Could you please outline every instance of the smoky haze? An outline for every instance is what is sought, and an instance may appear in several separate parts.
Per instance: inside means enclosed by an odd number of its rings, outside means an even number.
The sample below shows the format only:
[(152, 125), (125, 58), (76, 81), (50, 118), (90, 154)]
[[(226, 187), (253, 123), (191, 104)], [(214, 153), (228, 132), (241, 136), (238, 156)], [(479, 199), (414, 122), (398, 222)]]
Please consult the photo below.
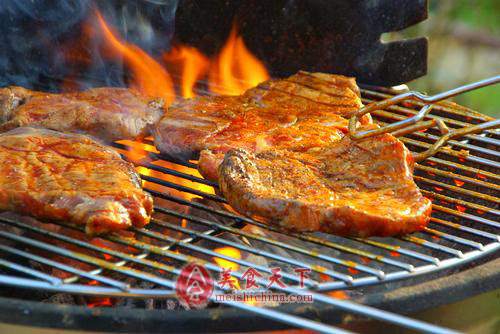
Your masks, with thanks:
[(33, 89), (48, 91), (60, 91), (63, 81), (72, 81), (72, 88), (80, 89), (99, 86), (125, 86), (128, 73), (119, 59), (106, 59), (102, 53), (102, 40), (99, 34), (85, 35), (84, 25), (89, 24), (97, 28), (95, 18), (95, 9), (99, 10), (108, 23), (118, 32), (123, 39), (135, 44), (154, 57), (169, 49), (175, 28), (175, 16), (178, 0), (153, 0), (131, 1), (116, 0), (108, 1), (72, 0), (1, 0), (0, 5), (0, 86), (17, 85)]

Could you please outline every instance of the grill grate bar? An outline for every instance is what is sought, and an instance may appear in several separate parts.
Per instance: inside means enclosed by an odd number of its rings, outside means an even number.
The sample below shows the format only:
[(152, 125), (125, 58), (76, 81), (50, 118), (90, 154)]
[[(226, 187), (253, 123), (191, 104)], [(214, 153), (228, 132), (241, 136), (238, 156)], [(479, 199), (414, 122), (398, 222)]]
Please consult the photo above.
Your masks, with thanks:
[(468, 183), (484, 187), (494, 190), (500, 191), (500, 185), (488, 182), (478, 179), (471, 178), (463, 175), (457, 174), (451, 172), (445, 171), (432, 167), (422, 165), (418, 164), (415, 164), (415, 169), (424, 171), (449, 178), (450, 179), (455, 180), (464, 181)]
[[(442, 149), (438, 152), (444, 153), (453, 157), (484, 165), (495, 168), (499, 168), (499, 163), (491, 160), (471, 155), (464, 155), (456, 151), (450, 150), (444, 150)], [(433, 145), (404, 137), (403, 138), (399, 138), (403, 143), (421, 147), (425, 149), (429, 148)]]
[(481, 250), (485, 247), (480, 243), (463, 238), (453, 235), (446, 233), (427, 227), (423, 230), (427, 233), (435, 236), (444, 238), (457, 243), (465, 245)]
[(435, 199), (437, 199), (453, 204), (459, 205), (464, 207), (478, 210), (496, 215), (500, 215), (500, 211), (487, 207), (477, 204), (465, 201), (436, 193), (431, 192), (423, 189), (421, 189), (421, 192), (425, 195), (426, 195)]
[[(17, 249), (4, 245), (0, 245), (0, 249), (15, 255), (47, 265), (79, 276), (84, 277), (90, 280), (95, 280), (109, 285), (120, 289), (124, 291), (130, 291), (130, 285), (119, 281), (87, 272), (49, 259)], [(62, 282), (59, 278), (59, 284)], [(48, 277), (53, 278), (52, 275)], [(65, 279), (63, 283), (66, 283)]]
[(500, 223), (495, 222), (491, 220), (480, 217), (470, 214), (451, 209), (435, 204), (433, 204), (433, 209), (450, 214), (462, 218), (473, 220), (477, 222), (485, 224), (493, 227), (500, 228)]
[[(294, 265), (301, 267), (310, 268), (314, 271), (340, 279), (348, 283), (352, 282), (353, 278), (351, 276), (329, 270), (319, 269), (318, 266), (312, 265), (278, 255), (268, 252), (238, 244), (233, 243), (224, 239), (218, 238), (211, 236), (202, 235), (202, 233), (197, 232), (185, 229), (166, 222), (161, 222), (160, 225), (179, 231), (186, 233), (192, 233), (204, 239), (231, 246), (245, 251), (251, 253)], [(201, 221), (195, 218), (184, 215), (184, 219), (202, 223)], [(254, 238), (250, 234), (244, 233), (245, 237)], [(336, 259), (335, 258), (337, 264), (343, 264)], [(353, 265), (344, 264), (344, 265), (353, 267)], [(166, 212), (162, 210), (163, 213), (169, 214), (171, 213)], [(260, 236), (254, 236), (258, 238)]]
[(487, 232), (479, 230), (466, 226), (465, 226), (458, 224), (449, 222), (438, 218), (432, 217), (431, 220), (433, 222), (442, 225), (469, 233), (496, 241), (500, 241), (500, 236)]
[(22, 288), (29, 287), (38, 290), (43, 290), (56, 293), (62, 291), (67, 293), (98, 296), (144, 298), (171, 298), (176, 295), (175, 291), (170, 290), (150, 289), (136, 289), (132, 288), (126, 292), (116, 288), (98, 286), (94, 286), (90, 289), (89, 285), (78, 284), (64, 285), (54, 285), (43, 281), (21, 278), (23, 277), (14, 277), (0, 274), (0, 280), (3, 284)]
[(423, 177), (414, 175), (414, 180), (424, 183), (431, 184), (438, 187), (453, 191), (454, 192), (474, 197), (479, 198), (492, 202), (496, 203), (500, 203), (500, 198), (481, 193), (476, 192), (471, 190), (441, 182)]
[[(451, 146), (452, 145), (460, 147), (469, 150), (483, 153), (491, 155), (495, 157), (500, 157), (500, 153), (483, 147), (471, 144), (465, 143), (455, 140), (450, 140), (446, 143)], [(377, 111), (372, 114), (383, 117), (384, 118), (388, 118), (395, 121), (399, 121), (407, 119), (407, 116), (399, 115), (384, 111)], [(441, 137), (430, 134), (426, 132), (414, 132), (410, 134), (421, 139), (430, 139), (436, 141)], [(377, 123), (384, 125), (388, 125), (389, 123), (378, 120)], [(434, 118), (433, 116), (429, 118)]]
[[(11, 240), (18, 242), (46, 251), (75, 260), (113, 271), (142, 280), (151, 282), (159, 285), (168, 287), (166, 280), (154, 275), (144, 272), (139, 271), (130, 267), (123, 266), (119, 266), (101, 259), (74, 251), (70, 251), (64, 248), (58, 247), (42, 242), (33, 239), (15, 235), (14, 234), (6, 235), (0, 234), (3, 236)], [(133, 261), (148, 265), (150, 264), (154, 265), (156, 263), (141, 259), (137, 259), (130, 255), (116, 251), (106, 250), (106, 249), (84, 243), (80, 243), (83, 247), (103, 252), (113, 253), (113, 255), (121, 257), (128, 257)], [(52, 233), (51, 237), (59, 239), (65, 239), (68, 237), (54, 233)], [(77, 240), (73, 240), (73, 244), (78, 244)], [(180, 270), (175, 270), (174, 273), (179, 274)], [(41, 231), (45, 231), (42, 228)], [(170, 267), (171, 270), (174, 267)]]
[(471, 173), (478, 177), (491, 179), (500, 181), (500, 175), (495, 174), (488, 171), (475, 168), (470, 166), (466, 166), (450, 161), (448, 161), (434, 157), (430, 157), (426, 159), (426, 163), (433, 164), (438, 164), (447, 167), (451, 169), (457, 169), (461, 170), (465, 172)]
[(401, 239), (419, 245), (426, 247), (446, 253), (450, 254), (457, 257), (461, 258), (465, 255), (459, 250), (455, 249), (435, 243), (412, 235), (409, 236), (402, 236)]
[(197, 169), (197, 164), (187, 161), (182, 160), (174, 157), (169, 157), (164, 155), (160, 153), (149, 153), (150, 158), (154, 160), (162, 160), (171, 162), (186, 167), (194, 169)]
[[(147, 190), (158, 197), (170, 200), (176, 203), (194, 207), (203, 210), (226, 217), (246, 222), (261, 227), (265, 227), (272, 231), (279, 231), (272, 227), (252, 220), (248, 218), (236, 215), (226, 211), (217, 210), (202, 204), (185, 200), (171, 195), (151, 190)], [(399, 246), (395, 246), (374, 241), (369, 239), (353, 238), (351, 239), (356, 240), (366, 244), (375, 245), (380, 248), (386, 249), (392, 251), (396, 251), (414, 258), (428, 262), (435, 263), (439, 263), (439, 259), (416, 252)], [(343, 250), (342, 246), (322, 239), (307, 235), (294, 233), (289, 234), (301, 240), (312, 242), (316, 244), (329, 247), (334, 249), (338, 247)], [(382, 257), (375, 255), (375, 257), (357, 249), (350, 251), (355, 254), (379, 261)]]
[(222, 196), (216, 195), (211, 194), (191, 188), (184, 186), (180, 185), (154, 177), (148, 176), (141, 174), (141, 178), (146, 181), (152, 182), (157, 184), (188, 193), (213, 200), (219, 202), (224, 203), (228, 203)]
[(131, 161), (127, 157), (126, 160), (133, 162), (137, 166), (143, 167), (149, 169), (169, 175), (180, 177), (194, 182), (203, 184), (208, 185), (214, 187), (218, 187), (218, 183), (195, 176), (181, 172), (168, 168), (156, 165), (152, 163), (140, 163), (135, 161)]
[[(478, 134), (480, 135), (470, 135), (470, 138), (467, 139), (469, 139), (480, 142), (486, 144), (494, 146), (500, 146), (500, 140), (494, 139), (496, 138), (487, 137), (483, 134)], [(497, 133), (498, 135), (498, 130)]]
[[(191, 244), (177, 240), (168, 236), (155, 232), (150, 231), (145, 229), (133, 229), (133, 231), (156, 239), (171, 242), (177, 246), (180, 246), (192, 250), (196, 251), (200, 253), (214, 257), (225, 259), (232, 262), (249, 267), (252, 267), (256, 269), (267, 273), (271, 273), (271, 270), (267, 267), (250, 262), (221, 254), (202, 247)], [(296, 276), (286, 273), (282, 273), (283, 277), (290, 280), (295, 282), (300, 283), (300, 279)], [(217, 242), (231, 246), (235, 247), (236, 245), (230, 241), (226, 241), (223, 239), (217, 239)], [(315, 285), (315, 284), (307, 282), (303, 283), (311, 287)], [(243, 250), (247, 250), (239, 247), (237, 247)], [(160, 225), (165, 226), (164, 223)]]
[[(2, 259), (0, 259), (0, 267), (5, 267), (11, 270), (19, 272), (33, 277), (41, 279), (48, 282), (52, 285), (61, 285), (62, 283), (61, 279), (56, 278), (34, 269), (20, 265), (16, 263)], [(2, 236), (6, 237), (6, 235), (2, 233)]]
[(408, 249), (406, 249), (398, 245), (393, 245), (373, 240), (369, 239), (364, 239), (355, 237), (350, 239), (352, 239), (360, 242), (366, 244), (391, 251), (395, 251), (408, 256), (427, 262), (434, 264), (439, 264), (440, 260), (436, 257), (427, 255)]
[[(104, 272), (106, 270), (102, 268), (98, 268), (89, 271), (86, 273), (94, 275), (98, 275)], [(65, 283), (73, 283), (78, 281), (80, 277), (78, 276), (73, 276), (65, 279), (64, 280)], [(115, 262), (113, 262), (114, 265), (119, 266), (123, 266), (129, 263), (127, 260), (119, 260)], [(150, 254), (147, 252), (145, 252), (138, 255), (133, 255), (136, 257), (134, 258), (142, 259), (148, 256)], [(61, 225), (67, 227), (69, 227), (66, 225)], [(82, 230), (76, 229), (80, 231)], [(73, 227), (74, 229), (74, 226), (70, 226)]]

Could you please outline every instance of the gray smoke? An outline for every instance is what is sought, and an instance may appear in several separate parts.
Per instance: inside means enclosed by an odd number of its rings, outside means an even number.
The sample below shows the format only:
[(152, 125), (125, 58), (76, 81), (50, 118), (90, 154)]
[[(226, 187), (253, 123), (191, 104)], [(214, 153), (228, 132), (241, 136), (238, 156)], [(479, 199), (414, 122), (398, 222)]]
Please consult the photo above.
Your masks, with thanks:
[(67, 59), (64, 53), (66, 48), (82, 38), (82, 24), (93, 22), (96, 7), (111, 25), (119, 32), (123, 39), (135, 44), (154, 56), (168, 50), (175, 30), (175, 16), (178, 0), (154, 0), (132, 1), (115, 0), (105, 1), (77, 0), (1, 0), (0, 5), (0, 86), (17, 85), (39, 90), (56, 91), (60, 90), (61, 82), (69, 76), (74, 77), (75, 84), (81, 88), (96, 86), (125, 86), (128, 73), (120, 61), (105, 59), (100, 53), (101, 40), (84, 40), (85, 45), (78, 45), (91, 56), (90, 63), (83, 66)]

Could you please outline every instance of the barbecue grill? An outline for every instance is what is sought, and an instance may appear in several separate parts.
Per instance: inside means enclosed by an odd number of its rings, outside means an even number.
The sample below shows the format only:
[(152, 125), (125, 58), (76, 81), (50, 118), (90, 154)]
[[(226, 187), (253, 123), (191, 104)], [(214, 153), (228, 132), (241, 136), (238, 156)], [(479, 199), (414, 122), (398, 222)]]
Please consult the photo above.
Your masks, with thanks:
[[(172, 298), (176, 278), (183, 264), (194, 261), (202, 263), (216, 278), (221, 268), (209, 260), (214, 257), (225, 259), (245, 267), (252, 267), (266, 274), (270, 273), (269, 267), (261, 265), (261, 258), (285, 268), (311, 268), (311, 279), (306, 281), (306, 290), (297, 289), (299, 277), (284, 271), (283, 277), (289, 286), (282, 291), (289, 293), (314, 293), (315, 302), (337, 307), (344, 312), (350, 312), (397, 323), (404, 326), (429, 330), (417, 323), (343, 300), (332, 298), (324, 293), (345, 289), (354, 290), (440, 272), (448, 272), (465, 264), (497, 256), (500, 248), (500, 230), (498, 205), (499, 153), (500, 134), (493, 130), (452, 141), (436, 155), (415, 166), (415, 178), (424, 195), (433, 199), (432, 223), (422, 232), (398, 238), (343, 238), (316, 233), (312, 234), (288, 233), (237, 214), (224, 208), (224, 197), (148, 175), (149, 170), (217, 188), (215, 183), (163, 166), (158, 161), (170, 161), (188, 168), (196, 168), (196, 162), (185, 163), (148, 151), (148, 158), (135, 164), (141, 168), (146, 190), (166, 204), (155, 206), (156, 215), (149, 226), (141, 229), (133, 228), (136, 238), (113, 236), (102, 237), (110, 242), (129, 247), (132, 251), (117, 250), (84, 241), (12, 218), (0, 218), (1, 222), (24, 232), (18, 234), (1, 229), (0, 236), (4, 241), (16, 242), (14, 246), (1, 243), (2, 266), (9, 269), (0, 275), (2, 284), (18, 288), (91, 295), (133, 298)], [(451, 128), (487, 122), (490, 118), (460, 106), (445, 102), (435, 106), (428, 118), (439, 117)], [(240, 303), (228, 303), (230, 307), (239, 308), (294, 325), (322, 330), (321, 323), (312, 323), (296, 315), (300, 313), (297, 307), (282, 307), (267, 309)], [(415, 114), (422, 104), (413, 101), (410, 105), (399, 105), (372, 113), (379, 124), (387, 124)], [(403, 142), (414, 152), (425, 150), (440, 136), (431, 129), (403, 137)], [(72, 274), (63, 279), (25, 265), (28, 260)], [(388, 98), (393, 92), (362, 89), (364, 104)], [(214, 247), (229, 246), (252, 255), (238, 259), (214, 252)], [(93, 269), (84, 271), (74, 266), (53, 261), (54, 255), (89, 264)], [(35, 235), (77, 247), (78, 252), (35, 237)], [(169, 189), (198, 196), (190, 200), (170, 193)], [(250, 229), (243, 229), (248, 225), (255, 226), (265, 233), (256, 233)], [(25, 247), (44, 251), (42, 256), (37, 252), (26, 252)], [(2, 321), (9, 321), (11, 314), (2, 312)], [(233, 277), (241, 278), (243, 270), (238, 270)], [(98, 281), (98, 285), (88, 286), (88, 280)], [(104, 256), (90, 255), (87, 251), (96, 251)], [(128, 144), (120, 143), (117, 147), (125, 150)], [(82, 231), (79, 227), (62, 225), (68, 228)], [(137, 326), (130, 326), (127, 319), (127, 330), (133, 330)], [(167, 203), (174, 203), (178, 209), (172, 209)], [(179, 225), (178, 220), (184, 220), (187, 224)], [(128, 277), (134, 278), (134, 284), (129, 283)], [(145, 282), (151, 283), (148, 288), (143, 288)]]
[[(130, 228), (132, 234), (117, 234), (102, 236), (97, 243), (82, 236), (83, 228), (62, 223), (42, 224), (12, 215), (0, 215), (0, 323), (78, 330), (120, 332), (228, 332), (299, 327), (332, 333), (349, 333), (355, 324), (372, 319), (415, 330), (439, 333), (453, 332), (446, 329), (392, 313), (414, 312), (449, 303), (498, 288), (500, 236), (499, 210), (500, 170), (500, 131), (487, 130), (479, 134), (471, 134), (452, 140), (435, 155), (415, 165), (414, 177), (423, 194), (434, 202), (431, 222), (424, 231), (397, 238), (346, 238), (318, 233), (294, 233), (236, 214), (217, 191), (217, 184), (196, 176), (197, 161), (182, 161), (157, 153), (150, 137), (141, 142), (123, 141), (115, 143), (116, 149), (138, 167), (146, 190), (155, 197), (155, 213), (150, 224), (144, 228)], [(175, 283), (184, 265), (193, 262), (202, 263), (215, 279), (219, 277), (221, 269), (216, 259), (223, 259), (240, 269), (232, 271), (232, 276), (241, 280), (246, 268), (254, 268), (266, 276), (271, 275), (271, 268), (280, 267), (286, 287), (273, 286), (274, 291), (288, 294), (313, 295), (315, 303), (282, 305), (270, 307), (246, 303), (212, 301), (205, 310), (184, 310), (176, 302)], [(426, 56), (425, 40), (403, 41), (391, 48), (387, 62), (375, 71), (362, 72), (363, 81), (373, 85), (361, 85), (362, 100), (365, 105), (395, 96), (402, 91), (374, 85), (391, 85), (425, 74)], [(446, 101), (435, 104), (424, 120), (441, 119), (451, 130), (489, 122), (492, 118), (464, 107)], [(425, 18), (426, 1), (405, 2), (406, 16), (397, 22), (385, 21), (363, 41), (376, 57), (378, 48), (371, 41), (383, 32), (409, 25)], [(405, 101), (371, 113), (379, 125), (391, 124), (417, 115), (425, 103), (417, 101)], [(259, 56), (267, 59), (281, 76), (296, 71), (294, 65), (308, 61), (304, 58), (294, 63), (280, 46), (261, 50)], [(401, 139), (413, 153), (428, 150), (442, 135), (436, 127), (406, 135)], [(311, 268), (304, 288), (300, 288), (300, 278), (292, 272), (298, 268)], [(417, 56), (399, 61), (400, 68), (387, 72), (394, 59), (415, 51)], [(399, 6), (387, 5), (370, 13), (375, 18), (381, 13), (394, 11)], [(233, 257), (217, 251), (226, 246), (239, 251), (240, 257)], [(94, 300), (107, 300), (114, 308), (89, 307)], [(288, 58), (271, 59), (265, 54), (277, 48)], [(317, 69), (334, 71), (343, 64), (342, 57), (353, 57), (349, 49), (333, 67)], [(133, 159), (127, 152), (132, 148), (143, 150), (142, 159)], [(229, 22), (231, 17), (225, 8), (219, 15)], [(180, 14), (192, 15), (188, 4)], [(268, 282), (261, 278), (256, 282), (265, 287)], [(248, 17), (247, 30), (252, 28), (252, 17)], [(40, 300), (58, 301), (54, 305)], [(397, 77), (398, 69), (405, 72)], [(349, 26), (341, 35), (351, 31)], [(357, 33), (367, 30), (362, 26)], [(222, 288), (219, 293), (230, 293)]]

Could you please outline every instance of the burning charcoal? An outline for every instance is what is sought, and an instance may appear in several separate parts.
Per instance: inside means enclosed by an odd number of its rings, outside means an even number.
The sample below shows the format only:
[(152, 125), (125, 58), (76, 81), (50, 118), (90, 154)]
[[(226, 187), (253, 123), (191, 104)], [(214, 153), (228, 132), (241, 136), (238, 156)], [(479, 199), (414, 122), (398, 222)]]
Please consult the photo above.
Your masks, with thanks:
[(67, 293), (57, 293), (53, 295), (44, 300), (42, 300), (42, 302), (55, 304), (74, 305), (78, 305), (78, 304), (75, 300), (74, 296), (71, 295)]
[(173, 299), (164, 299), (155, 300), (154, 303), (154, 308), (157, 309), (162, 309), (171, 311), (184, 310), (189, 309), (189, 307), (185, 306), (180, 303), (179, 299), (175, 298), (171, 298)]

